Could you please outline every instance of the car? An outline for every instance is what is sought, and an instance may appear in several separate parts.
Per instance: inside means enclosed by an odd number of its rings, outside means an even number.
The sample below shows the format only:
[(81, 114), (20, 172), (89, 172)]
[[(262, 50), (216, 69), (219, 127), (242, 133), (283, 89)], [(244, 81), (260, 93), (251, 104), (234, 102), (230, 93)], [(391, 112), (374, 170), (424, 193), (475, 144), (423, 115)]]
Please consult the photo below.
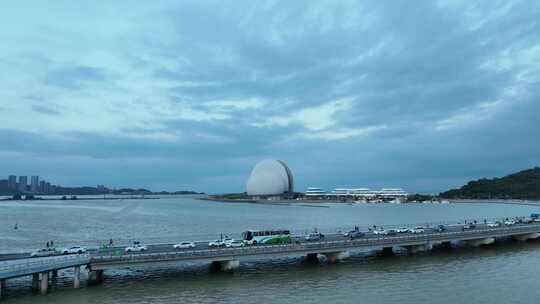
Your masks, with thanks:
[(225, 245), (226, 245), (234, 241), (234, 240), (228, 237), (227, 237), (222, 240)]
[(400, 228), (396, 228), (395, 231), (397, 233), (407, 233), (409, 232), (409, 228), (405, 227), (398, 227)]
[(350, 236), (348, 235), (354, 232), (355, 231), (357, 230), (350, 230), (350, 231), (343, 233), (344, 238), (345, 237), (346, 237)]
[(462, 228), (463, 231), (467, 230), (471, 230), (476, 228), (476, 225), (472, 224), (465, 224), (467, 225), (463, 225)]
[(504, 223), (505, 226), (511, 226), (516, 224), (517, 223), (513, 220), (506, 220)]
[(33, 257), (43, 257), (56, 255), (58, 253), (55, 248), (43, 248), (41, 249), (40, 249), (31, 253), (30, 256)]
[(390, 229), (386, 230), (386, 235), (396, 235), (397, 233), (395, 229)]
[(357, 238), (359, 238), (365, 236), (365, 233), (357, 230), (351, 230), (353, 231), (349, 231), (346, 236), (352, 239)]
[(446, 231), (446, 227), (443, 225), (438, 225), (438, 228), (437, 226), (436, 231), (441, 232), (442, 232)]
[(378, 235), (386, 235), (387, 233), (387, 231), (386, 230), (376, 229), (374, 231), (373, 229), (373, 234)]
[(413, 234), (418, 234), (423, 233), (426, 231), (422, 228), (411, 228), (413, 229), (409, 229), (409, 232)]
[(487, 223), (487, 226), (492, 228), (499, 227), (501, 226), (500, 222), (489, 222), (491, 223)]
[(325, 237), (324, 236), (324, 235), (318, 232), (314, 232), (305, 236), (305, 240), (308, 241), (318, 241)]
[(208, 246), (211, 247), (224, 247), (226, 246), (225, 242), (224, 242), (221, 240), (215, 240), (210, 242), (209, 242)]
[(174, 245), (173, 246), (174, 249), (188, 249), (195, 248), (196, 246), (194, 242), (185, 241)]
[(79, 254), (86, 253), (87, 251), (87, 249), (83, 247), (79, 246), (72, 246), (74, 247), (65, 248), (62, 250), (62, 254), (66, 255), (67, 254)]
[(147, 250), (147, 246), (141, 245), (141, 244), (137, 242), (132, 245), (125, 248), (125, 252), (142, 252)]
[(522, 219), (522, 222), (528, 224), (533, 223), (534, 221), (534, 219), (530, 217), (526, 217)]
[(233, 240), (231, 241), (226, 243), (226, 247), (231, 248), (241, 247), (245, 246), (244, 242), (241, 240)]
[(379, 235), (395, 235), (396, 233), (396, 231), (391, 229), (387, 230), (374, 230), (373, 233)]

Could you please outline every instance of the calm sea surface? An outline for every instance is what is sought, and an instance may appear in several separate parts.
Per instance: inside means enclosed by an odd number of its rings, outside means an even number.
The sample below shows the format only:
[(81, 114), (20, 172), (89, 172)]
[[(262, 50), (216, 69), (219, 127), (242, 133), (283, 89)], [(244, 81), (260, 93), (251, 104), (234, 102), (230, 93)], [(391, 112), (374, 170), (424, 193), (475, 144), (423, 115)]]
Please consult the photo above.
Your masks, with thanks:
[[(101, 285), (73, 290), (69, 271), (63, 272), (52, 292), (45, 296), (35, 295), (30, 292), (30, 282), (27, 278), (8, 281), (7, 296), (1, 300), (6, 303), (272, 303), (538, 303), (540, 295), (540, 240), (523, 243), (504, 241), (492, 246), (477, 248), (458, 247), (450, 251), (437, 250), (417, 255), (398, 254), (392, 257), (381, 257), (369, 252), (354, 253), (351, 258), (335, 265), (319, 264), (306, 264), (299, 256), (260, 260), (242, 260), (240, 270), (234, 273), (210, 273), (206, 263), (179, 264), (175, 267), (153, 268), (112, 269), (105, 272), (105, 282)], [(234, 236), (246, 229), (287, 228), (301, 233), (315, 228), (329, 232), (348, 229), (352, 226), (389, 225), (456, 221), (524, 215), (540, 211), (540, 207), (491, 204), (397, 205), (363, 205), (329, 204), (315, 206), (303, 205), (268, 205), (212, 202), (197, 200), (192, 197), (175, 197), (152, 200), (125, 199), (121, 200), (16, 202), (0, 202), (0, 253), (32, 250), (41, 247), (49, 240), (54, 240), (56, 247), (81, 244), (92, 247), (113, 238), (116, 244), (139, 240), (145, 243), (172, 242), (184, 240), (203, 240), (218, 238), (221, 234)], [(16, 222), (19, 230), (12, 230)]]

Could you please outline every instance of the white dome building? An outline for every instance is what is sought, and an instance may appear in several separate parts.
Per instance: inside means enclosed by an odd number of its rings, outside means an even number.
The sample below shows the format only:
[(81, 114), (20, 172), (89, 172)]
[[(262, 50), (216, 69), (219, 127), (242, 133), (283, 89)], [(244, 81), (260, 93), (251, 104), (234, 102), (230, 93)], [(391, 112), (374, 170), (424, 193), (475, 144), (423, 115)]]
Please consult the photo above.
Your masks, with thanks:
[(267, 159), (259, 162), (252, 171), (247, 183), (247, 194), (252, 196), (265, 195), (279, 195), (285, 193), (292, 193), (294, 190), (293, 177), (291, 171), (283, 161)]

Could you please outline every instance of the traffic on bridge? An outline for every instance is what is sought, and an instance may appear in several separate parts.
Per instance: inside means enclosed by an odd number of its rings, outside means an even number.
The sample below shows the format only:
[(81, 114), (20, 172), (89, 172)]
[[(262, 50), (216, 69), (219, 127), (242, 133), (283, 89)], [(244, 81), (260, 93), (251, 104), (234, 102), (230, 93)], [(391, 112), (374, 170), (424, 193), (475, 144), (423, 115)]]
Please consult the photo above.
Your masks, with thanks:
[(143, 244), (138, 241), (122, 246), (113, 246), (111, 239), (108, 245), (97, 248), (86, 248), (75, 244), (59, 250), (51, 247), (18, 254), (5, 254), (0, 257), (0, 290), (4, 288), (6, 279), (32, 275), (32, 286), (43, 293), (47, 292), (49, 277), (56, 277), (59, 269), (74, 268), (74, 287), (79, 288), (81, 266), (85, 266), (88, 271), (88, 283), (100, 283), (103, 278), (103, 271), (109, 268), (118, 267), (188, 261), (210, 261), (218, 270), (229, 271), (239, 268), (239, 257), (261, 257), (285, 255), (305, 255), (309, 259), (318, 259), (318, 255), (323, 255), (330, 264), (348, 257), (350, 251), (359, 250), (381, 250), (385, 253), (391, 253), (394, 247), (401, 247), (412, 253), (429, 250), (435, 245), (450, 246), (452, 242), (464, 242), (471, 247), (492, 244), (496, 238), (511, 237), (519, 241), (523, 241), (540, 237), (540, 217), (537, 213), (526, 217), (507, 218), (496, 220), (470, 220), (457, 224), (445, 224), (417, 225), (394, 227), (375, 226), (363, 228), (356, 226), (347, 231), (324, 234), (316, 230), (305, 234), (296, 234), (284, 229), (266, 230), (249, 230), (242, 233), (240, 238), (232, 238), (225, 236), (206, 241), (180, 241), (175, 243)]

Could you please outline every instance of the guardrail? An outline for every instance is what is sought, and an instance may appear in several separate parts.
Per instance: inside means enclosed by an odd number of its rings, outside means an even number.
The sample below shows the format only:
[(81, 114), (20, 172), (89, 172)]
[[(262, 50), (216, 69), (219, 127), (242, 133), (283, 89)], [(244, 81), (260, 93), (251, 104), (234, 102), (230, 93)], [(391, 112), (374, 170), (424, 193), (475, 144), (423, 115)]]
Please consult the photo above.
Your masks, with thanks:
[(433, 241), (445, 241), (468, 240), (479, 238), (511, 236), (511, 235), (540, 232), (540, 224), (533, 223), (525, 225), (494, 228), (484, 228), (465, 231), (458, 231), (440, 232), (406, 235), (387, 236), (353, 239), (329, 241), (307, 242), (298, 244), (264, 245), (249, 246), (238, 248), (229, 248), (177, 251), (154, 253), (145, 253), (131, 254), (119, 256), (107, 255), (91, 255), (91, 264), (112, 264), (137, 263), (149, 261), (176, 260), (189, 260), (215, 258), (221, 258), (233, 256), (266, 255), (264, 254), (282, 254), (298, 252), (316, 252), (325, 251), (330, 249), (341, 250), (363, 247), (390, 246), (404, 246), (419, 243), (425, 243)]
[(364, 247), (405, 246), (438, 241), (448, 241), (467, 240), (491, 237), (499, 237), (530, 233), (540, 232), (540, 223), (533, 223), (514, 226), (504, 226), (495, 228), (489, 227), (483, 227), (465, 231), (430, 232), (418, 234), (401, 234), (390, 236), (375, 236), (353, 239), (307, 242), (271, 245), (256, 245), (237, 248), (226, 248), (174, 251), (151, 253), (126, 254), (116, 255), (117, 251), (112, 251), (107, 255), (100, 252), (75, 255), (67, 255), (36, 258), (29, 258), (4, 261), (0, 261), (0, 279), (26, 275), (33, 273), (54, 270), (87, 264), (94, 265), (122, 264), (182, 260), (215, 259), (243, 256), (268, 255), (295, 253), (319, 253), (334, 250), (338, 251)]
[[(151, 245), (171, 244), (180, 241), (192, 241), (197, 242), (215, 239), (216, 233), (199, 233), (201, 234), (179, 235), (168, 234), (164, 236), (145, 237), (127, 236), (120, 238), (111, 237), (116, 245), (129, 245), (135, 240)], [(377, 223), (376, 227), (383, 227), (386, 229), (392, 229), (400, 227), (413, 227), (417, 226), (436, 227), (441, 224), (447, 226), (455, 226), (475, 222), (479, 224), (485, 221), (490, 222), (503, 222), (507, 219), (515, 219), (526, 218), (526, 216), (510, 216), (506, 217), (489, 218), (473, 219), (452, 220), (444, 221), (426, 221), (414, 223), (401, 223), (391, 224)], [(89, 239), (85, 240), (55, 240), (55, 242), (62, 243), (65, 247), (76, 246), (85, 246), (89, 248), (98, 247), (103, 244), (107, 244), (109, 239)], [(329, 227), (317, 228), (318, 231), (328, 234), (331, 233), (348, 231), (352, 229), (352, 226), (344, 226), (342, 227)], [(20, 250), (16, 253), (28, 253), (31, 249), (38, 248), (44, 245), (46, 241), (36, 241), (26, 245), (28, 250)], [(311, 233), (313, 229), (294, 228), (289, 230), (294, 234), (301, 235)], [(222, 231), (221, 234), (236, 238), (240, 237), (239, 231)], [(362, 230), (366, 230), (374, 225), (356, 225)], [(262, 228), (259, 230), (272, 230), (272, 227)], [(16, 252), (3, 252), (4, 255)]]
[(88, 264), (90, 261), (90, 254), (83, 254), (81, 255), (71, 255), (48, 257), (37, 258), (19, 259), (11, 261), (4, 261), (0, 262), (0, 278), (12, 277), (25, 275), (37, 272), (56, 270), (81, 265)]

